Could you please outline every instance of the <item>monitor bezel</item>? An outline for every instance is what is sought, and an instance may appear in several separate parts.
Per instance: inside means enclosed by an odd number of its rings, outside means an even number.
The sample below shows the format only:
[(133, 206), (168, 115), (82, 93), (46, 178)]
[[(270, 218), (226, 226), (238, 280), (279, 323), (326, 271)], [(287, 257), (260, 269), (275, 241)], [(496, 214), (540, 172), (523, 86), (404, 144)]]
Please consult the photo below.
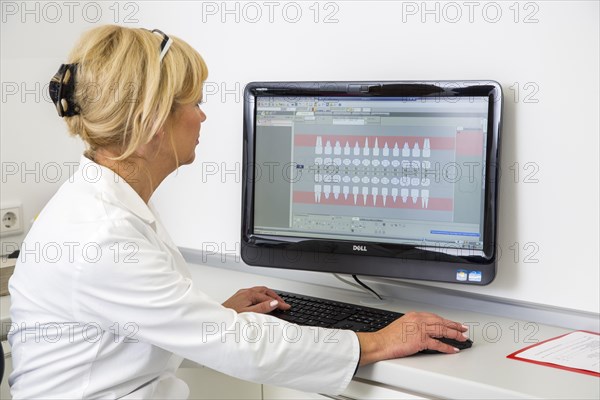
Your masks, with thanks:
[[(497, 220), (499, 172), (499, 150), (502, 121), (503, 96), (501, 85), (493, 80), (468, 81), (447, 80), (443, 81), (382, 81), (304, 82), (297, 81), (283, 82), (252, 82), (247, 85), (244, 92), (243, 158), (242, 171), (242, 190), (241, 257), (246, 264), (253, 266), (340, 273), (482, 285), (488, 284), (495, 278), (498, 254), (497, 249)], [(248, 171), (255, 165), (256, 101), (257, 96), (277, 96), (296, 97), (303, 96), (348, 97), (474, 97), (484, 96), (488, 98), (488, 119), (485, 174), (486, 184), (484, 207), (484, 257), (468, 255), (451, 255), (443, 252), (426, 250), (412, 245), (298, 237), (294, 236), (277, 236), (254, 233), (254, 170), (250, 176)], [(479, 280), (471, 280), (469, 274), (473, 272), (479, 274)], [(470, 279), (462, 279), (468, 275)], [(362, 246), (360, 251), (356, 246)]]

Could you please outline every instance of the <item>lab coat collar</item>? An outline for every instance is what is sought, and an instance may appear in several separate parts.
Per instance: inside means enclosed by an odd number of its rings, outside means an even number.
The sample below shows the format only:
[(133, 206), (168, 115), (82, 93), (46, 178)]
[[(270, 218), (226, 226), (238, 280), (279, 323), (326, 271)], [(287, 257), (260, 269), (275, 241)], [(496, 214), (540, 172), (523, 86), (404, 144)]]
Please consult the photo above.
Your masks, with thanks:
[(85, 181), (90, 182), (97, 182), (102, 192), (102, 197), (108, 202), (119, 205), (124, 208), (130, 211), (152, 227), (156, 232), (156, 219), (150, 207), (143, 200), (135, 190), (120, 176), (110, 169), (94, 162), (82, 154), (80, 161), (78, 172)]

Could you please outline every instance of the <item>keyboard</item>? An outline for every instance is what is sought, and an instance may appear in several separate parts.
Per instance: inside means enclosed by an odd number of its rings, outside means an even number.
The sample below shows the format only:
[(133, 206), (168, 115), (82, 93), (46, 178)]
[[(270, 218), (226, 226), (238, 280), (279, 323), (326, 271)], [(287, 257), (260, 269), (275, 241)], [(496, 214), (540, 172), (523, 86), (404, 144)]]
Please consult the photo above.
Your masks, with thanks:
[[(385, 310), (330, 300), (293, 293), (275, 290), (280, 297), (292, 307), (288, 310), (284, 311), (277, 309), (270, 314), (285, 321), (300, 325), (349, 330), (356, 332), (376, 332), (405, 314)], [(462, 350), (471, 347), (472, 343), (469, 339), (465, 342), (445, 338), (440, 338), (439, 340)], [(437, 351), (425, 350), (424, 353), (434, 353)]]

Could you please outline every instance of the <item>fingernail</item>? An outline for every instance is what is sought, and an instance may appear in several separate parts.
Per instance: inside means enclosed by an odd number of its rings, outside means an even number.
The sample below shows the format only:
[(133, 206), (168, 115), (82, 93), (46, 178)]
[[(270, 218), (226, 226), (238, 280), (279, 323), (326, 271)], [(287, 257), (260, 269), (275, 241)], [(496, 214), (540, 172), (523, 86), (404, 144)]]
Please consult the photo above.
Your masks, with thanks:
[(464, 339), (468, 339), (468, 336), (464, 334), (462, 334), (462, 336)]
[(278, 302), (277, 300), (273, 300), (268, 304), (272, 307), (273, 307), (277, 306)]
[(461, 349), (459, 349), (455, 347), (454, 346), (454, 351), (457, 352), (461, 351), (459, 350)]
[(470, 329), (467, 327), (468, 326), (462, 325), (462, 328), (466, 330)]

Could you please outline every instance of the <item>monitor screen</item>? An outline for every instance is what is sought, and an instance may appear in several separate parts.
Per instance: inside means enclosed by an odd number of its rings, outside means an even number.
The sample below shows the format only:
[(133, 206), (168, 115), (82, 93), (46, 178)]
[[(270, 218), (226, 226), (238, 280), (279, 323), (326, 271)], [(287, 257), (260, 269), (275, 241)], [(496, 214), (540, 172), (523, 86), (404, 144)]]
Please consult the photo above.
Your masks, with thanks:
[(498, 144), (501, 116), (501, 88), (496, 82), (306, 82), (252, 83), (246, 88), (244, 132), (244, 175), (242, 229), (242, 258), (250, 265), (477, 284), (488, 284), (495, 276), (496, 203)]

